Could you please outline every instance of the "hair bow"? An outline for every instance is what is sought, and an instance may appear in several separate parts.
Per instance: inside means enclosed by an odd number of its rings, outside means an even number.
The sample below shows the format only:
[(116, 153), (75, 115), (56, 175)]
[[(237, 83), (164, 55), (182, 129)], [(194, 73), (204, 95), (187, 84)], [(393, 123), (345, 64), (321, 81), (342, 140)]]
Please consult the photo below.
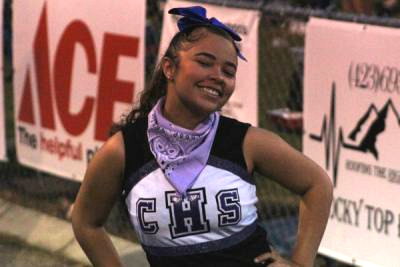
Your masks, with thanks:
[[(206, 16), (206, 9), (200, 6), (191, 6), (193, 7), (179, 8), (173, 8), (168, 11), (169, 14), (182, 15), (180, 16), (184, 16), (178, 20), (177, 24), (179, 31), (183, 31), (191, 27), (195, 26), (204, 25), (208, 25), (216, 27), (222, 29), (230, 35), (234, 41), (241, 41), (242, 39), (235, 31), (221, 22), (217, 19), (213, 17), (209, 19)], [(238, 57), (246, 61), (246, 59), (241, 53), (235, 42), (233, 42), (236, 50), (238, 54)]]

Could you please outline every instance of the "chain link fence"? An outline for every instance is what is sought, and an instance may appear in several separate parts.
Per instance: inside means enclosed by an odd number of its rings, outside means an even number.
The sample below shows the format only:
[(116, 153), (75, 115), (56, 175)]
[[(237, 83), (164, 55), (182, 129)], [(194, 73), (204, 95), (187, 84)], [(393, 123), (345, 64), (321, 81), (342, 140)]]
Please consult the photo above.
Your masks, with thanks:
[[(310, 16), (315, 16), (344, 21), (350, 21), (394, 27), (400, 27), (399, 20), (387, 17), (367, 16), (340, 12), (337, 5), (339, 1), (334, 1), (323, 10), (307, 7), (294, 7), (295, 1), (285, 1), (285, 6), (273, 0), (267, 3), (262, 1), (228, 0), (195, 1), (195, 2), (250, 9), (259, 9), (262, 13), (259, 29), (259, 118), (261, 126), (277, 133), (298, 150), (302, 151), (302, 110), (304, 39), (306, 23)], [(11, 26), (12, 0), (6, 0), (4, 10), (4, 72), (7, 147), (9, 162), (0, 162), (0, 198), (8, 200), (64, 219), (69, 220), (72, 205), (80, 186), (78, 182), (54, 176), (20, 165), (16, 159), (14, 136), (12, 68)], [(299, 198), (268, 179), (257, 176), (260, 216), (269, 233), (269, 237), (276, 248), (285, 254), (289, 254), (294, 242), (297, 228), (298, 204)], [(162, 22), (162, 9), (165, 1), (149, 1), (147, 3), (146, 44), (146, 74), (148, 78), (157, 58)], [(113, 210), (106, 227), (112, 233), (135, 241), (135, 237), (119, 203)], [(324, 260), (323, 265), (338, 266), (334, 261)]]

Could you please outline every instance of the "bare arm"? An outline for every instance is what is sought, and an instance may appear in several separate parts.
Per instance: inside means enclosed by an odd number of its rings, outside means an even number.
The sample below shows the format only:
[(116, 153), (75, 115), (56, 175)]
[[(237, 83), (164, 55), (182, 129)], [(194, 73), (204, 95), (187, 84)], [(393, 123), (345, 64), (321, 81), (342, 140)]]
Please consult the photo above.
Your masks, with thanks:
[(94, 266), (123, 266), (112, 243), (103, 226), (107, 218), (121, 191), (123, 169), (124, 167), (124, 157), (123, 138), (120, 132), (110, 138), (96, 154), (90, 163), (87, 170), (82, 184), (75, 202), (72, 217), (72, 224), (75, 235), (82, 248)]
[[(329, 214), (332, 197), (333, 186), (330, 180), (323, 169), (299, 152), (291, 147), (278, 136), (265, 130), (254, 128), (250, 128), (245, 138), (244, 145), (244, 154), (250, 171), (254, 170), (274, 180), (284, 187), (301, 196), (297, 241), (291, 258), (292, 262), (302, 266), (312, 267), (315, 259), (319, 245), (325, 229)], [(265, 260), (262, 256), (257, 258)]]

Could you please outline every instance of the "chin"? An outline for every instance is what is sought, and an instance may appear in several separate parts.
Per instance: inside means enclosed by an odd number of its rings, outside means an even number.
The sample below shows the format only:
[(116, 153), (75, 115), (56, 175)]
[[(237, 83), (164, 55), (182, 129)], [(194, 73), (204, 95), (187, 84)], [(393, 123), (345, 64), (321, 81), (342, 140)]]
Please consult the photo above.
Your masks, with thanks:
[(207, 105), (203, 105), (203, 110), (208, 113), (212, 113), (218, 111), (220, 111), (221, 110), (223, 106), (222, 104), (208, 103)]
[(207, 116), (216, 111), (219, 111), (220, 109), (221, 108), (217, 105), (206, 105), (202, 104), (204, 105), (198, 105), (194, 106), (193, 104), (192, 109), (194, 112), (195, 113), (201, 116)]

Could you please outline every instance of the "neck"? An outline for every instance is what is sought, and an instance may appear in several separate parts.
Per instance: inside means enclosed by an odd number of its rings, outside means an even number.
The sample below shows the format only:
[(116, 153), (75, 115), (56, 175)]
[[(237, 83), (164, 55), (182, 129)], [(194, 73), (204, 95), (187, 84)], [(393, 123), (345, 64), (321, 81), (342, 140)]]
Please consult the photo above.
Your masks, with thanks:
[(208, 115), (204, 115), (194, 114), (187, 109), (185, 108), (181, 108), (171, 107), (171, 105), (167, 102), (163, 104), (162, 110), (163, 116), (171, 122), (177, 125), (186, 129), (192, 130), (196, 128), (196, 126), (208, 117)]

